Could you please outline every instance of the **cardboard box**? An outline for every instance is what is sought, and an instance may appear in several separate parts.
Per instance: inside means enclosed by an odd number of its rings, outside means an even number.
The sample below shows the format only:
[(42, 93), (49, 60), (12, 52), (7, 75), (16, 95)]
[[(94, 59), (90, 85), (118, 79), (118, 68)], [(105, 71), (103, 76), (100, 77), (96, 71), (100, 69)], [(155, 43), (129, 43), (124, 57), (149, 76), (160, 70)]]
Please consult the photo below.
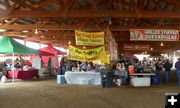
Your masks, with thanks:
[(140, 78), (132, 78), (132, 85), (135, 87), (141, 87), (146, 86), (150, 86), (150, 81), (151, 81), (149, 77), (144, 77)]

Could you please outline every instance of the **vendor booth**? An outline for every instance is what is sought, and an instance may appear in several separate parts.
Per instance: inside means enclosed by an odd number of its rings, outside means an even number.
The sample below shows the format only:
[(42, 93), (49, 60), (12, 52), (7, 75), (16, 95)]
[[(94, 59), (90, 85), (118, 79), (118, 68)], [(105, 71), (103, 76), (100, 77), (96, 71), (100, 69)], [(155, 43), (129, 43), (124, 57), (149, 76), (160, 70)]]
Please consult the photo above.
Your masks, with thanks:
[(48, 61), (50, 57), (53, 58), (55, 58), (55, 63), (56, 67), (58, 63), (57, 62), (57, 55), (67, 55), (67, 53), (65, 52), (63, 52), (54, 48), (52, 45), (49, 45), (46, 47), (38, 49), (41, 51), (44, 51), (49, 53), (53, 55), (51, 56), (42, 56), (42, 59), (44, 63), (44, 66), (47, 66), (48, 65)]
[[(54, 48), (52, 45), (48, 45), (47, 47), (41, 48), (38, 50), (41, 51), (46, 52), (52, 55), (46, 56), (41, 55), (43, 56), (31, 56), (30, 59), (33, 65), (34, 62), (32, 62), (36, 59), (35, 63), (37, 60), (38, 62), (38, 58), (42, 63), (40, 67), (42, 68), (36, 68), (39, 69), (39, 75), (42, 76), (48, 76), (49, 72), (49, 70), (51, 75), (55, 75), (58, 74), (54, 71), (58, 70), (58, 59), (57, 55), (67, 55), (67, 53), (65, 52), (63, 52)], [(48, 66), (49, 59), (50, 59), (51, 63), (49, 63), (50, 66)]]
[[(39, 51), (25, 46), (15, 41), (15, 40), (8, 36), (6, 36), (1, 39), (0, 40), (0, 53), (3, 54), (7, 54), (12, 56), (13, 57), (12, 59), (14, 60), (14, 56), (17, 55), (39, 55), (40, 53), (44, 55), (46, 53), (47, 55), (47, 53), (43, 51)], [(14, 64), (14, 62), (12, 64), (13, 68), (12, 66), (12, 71), (9, 71), (9, 74), (8, 74), (10, 78), (13, 78), (13, 82), (14, 82), (14, 78), (19, 78), (24, 80), (33, 78), (34, 77), (38, 74), (37, 70), (33, 70), (33, 69), (25, 71), (23, 71), (23, 66), (20, 70), (22, 71), (16, 70), (18, 71), (15, 71)]]
[[(37, 76), (38, 74), (38, 70), (34, 69), (32, 70), (22, 71), (20, 70), (14, 71), (14, 78), (18, 79), (27, 80), (31, 79)], [(9, 78), (13, 78), (13, 71), (8, 71), (8, 76)]]

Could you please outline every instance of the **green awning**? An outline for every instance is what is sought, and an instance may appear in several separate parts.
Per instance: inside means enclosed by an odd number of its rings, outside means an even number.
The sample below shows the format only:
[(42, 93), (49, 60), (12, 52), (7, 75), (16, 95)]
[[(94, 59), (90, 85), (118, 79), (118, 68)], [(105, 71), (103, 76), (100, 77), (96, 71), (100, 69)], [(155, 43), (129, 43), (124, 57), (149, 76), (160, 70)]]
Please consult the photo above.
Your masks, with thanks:
[(38, 54), (38, 50), (33, 49), (25, 46), (19, 43), (10, 37), (8, 36), (6, 36), (1, 39), (0, 40), (0, 53), (5, 54), (14, 54), (12, 53), (17, 54)]

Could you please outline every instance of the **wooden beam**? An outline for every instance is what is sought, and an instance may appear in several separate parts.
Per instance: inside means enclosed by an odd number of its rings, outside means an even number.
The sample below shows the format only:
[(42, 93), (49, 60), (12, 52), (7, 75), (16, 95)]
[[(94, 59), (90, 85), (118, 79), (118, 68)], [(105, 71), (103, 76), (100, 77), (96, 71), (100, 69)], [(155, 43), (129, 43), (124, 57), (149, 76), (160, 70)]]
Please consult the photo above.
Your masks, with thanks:
[(16, 1), (7, 11), (6, 15), (9, 15), (14, 9), (18, 4)]
[(123, 0), (118, 0), (118, 1), (122, 6), (122, 11), (126, 11), (126, 8)]
[(38, 43), (45, 44), (50, 44), (54, 43), (50, 40), (40, 40), (40, 42)]
[(65, 17), (68, 11), (69, 11), (72, 6), (74, 2), (74, 0), (69, 0), (71, 1), (66, 1), (65, 6), (66, 6), (64, 10), (64, 15)]
[(175, 0), (161, 0), (163, 1), (176, 6), (179, 7), (180, 7), (180, 2)]
[(112, 2), (112, 0), (109, 0), (109, 1), (106, 6), (106, 8), (107, 10), (110, 6)]
[(54, 18), (48, 18), (50, 19), (56, 23), (60, 25), (64, 24), (62, 23), (56, 19)]
[(25, 37), (24, 40), (26, 41), (30, 40), (34, 40), (39, 41), (40, 39), (41, 38), (37, 36), (35, 37)]
[(65, 8), (65, 5), (63, 0), (59, 0), (59, 3), (57, 8), (55, 9), (57, 10), (61, 10)]
[(163, 9), (159, 6), (158, 2), (157, 2), (154, 0), (152, 0), (152, 2), (157, 9), (157, 10), (161, 10)]
[[(0, 18), (6, 18), (4, 17), (13, 18), (26, 18), (26, 17), (30, 18), (39, 17), (37, 18), (44, 17), (78, 17), (88, 17), (92, 18), (103, 17), (112, 17), (129, 18), (138, 18), (138, 16), (134, 11), (130, 11), (112, 10), (69, 10), (65, 16), (63, 11), (59, 11), (37, 10), (25, 11), (27, 10), (14, 10), (10, 13), (12, 14), (6, 15), (7, 11), (1, 10), (0, 11)], [(146, 10), (142, 11), (141, 10), (142, 16), (142, 18), (180, 18), (180, 11), (150, 11)]]
[(47, 0), (43, 1), (37, 4), (33, 5), (34, 8), (41, 8), (49, 5), (55, 3), (59, 1), (60, 0)]
[[(33, 6), (26, 3), (27, 0), (9, 0), (11, 1), (18, 4), (19, 5), (18, 8), (23, 7), (23, 9), (28, 10), (28, 7), (30, 9), (34, 9), (36, 8), (32, 7)], [(31, 1), (30, 3), (32, 4)], [(29, 2), (29, 1), (28, 0), (28, 2)], [(27, 7), (27, 8), (26, 9), (26, 7)]]
[(148, 0), (142, 0), (142, 1), (139, 7), (140, 10), (143, 10), (144, 6), (147, 1)]
[(9, 25), (14, 23), (18, 21), (19, 20), (21, 19), (19, 18), (15, 18), (10, 21), (4, 24), (5, 25)]
[(74, 36), (74, 32), (64, 33), (54, 32), (56, 33), (52, 32), (48, 32), (35, 34), (34, 32), (25, 33), (21, 32), (4, 32), (3, 31), (2, 36), (8, 36), (6, 35), (11, 36), (35, 36), (33, 35), (42, 36), (54, 36), (52, 35), (63, 37), (70, 37)]
[(68, 25), (74, 24), (73, 23), (76, 19), (77, 18), (72, 18), (70, 22), (68, 22)]
[(9, 0), (4, 0), (4, 4), (6, 8), (7, 11), (10, 7)]
[(140, 10), (135, 3), (134, 0), (130, 0), (130, 2), (136, 12), (138, 16), (138, 17), (142, 17), (142, 14)]
[[(113, 24), (110, 28), (111, 31), (129, 31), (131, 29), (174, 29), (179, 30), (179, 26), (177, 25), (171, 24), (173, 25), (162, 26), (158, 25), (150, 26), (127, 26), (121, 25), (113, 26)], [(79, 26), (77, 25), (45, 25), (42, 27), (41, 28), (41, 24), (38, 25), (38, 30), (72, 30), (79, 29)], [(15, 30), (20, 30), (18, 31), (25, 30), (34, 30), (36, 28), (36, 24), (31, 25), (33, 26), (25, 25), (0, 25), (0, 29)], [(83, 26), (85, 27), (80, 29), (83, 30), (89, 30), (93, 31), (93, 30), (95, 31), (100, 30), (104, 30), (104, 29), (103, 25), (102, 27), (98, 26), (98, 27), (95, 25), (85, 25), (87, 26)]]
[(82, 23), (79, 28), (82, 29), (80, 28), (84, 28), (84, 26), (89, 20), (89, 18), (85, 18), (83, 22)]

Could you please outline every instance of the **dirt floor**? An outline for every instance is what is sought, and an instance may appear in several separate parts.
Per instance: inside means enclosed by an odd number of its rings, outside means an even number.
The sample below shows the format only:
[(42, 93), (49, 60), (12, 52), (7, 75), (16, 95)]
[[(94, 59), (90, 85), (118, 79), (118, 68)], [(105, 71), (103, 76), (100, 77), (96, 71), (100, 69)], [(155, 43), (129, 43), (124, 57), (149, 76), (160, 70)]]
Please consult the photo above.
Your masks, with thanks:
[(101, 88), (98, 86), (71, 85), (67, 84), (56, 84), (56, 78), (54, 77), (35, 79), (30, 81), (26, 81), (16, 80), (15, 84), (10, 83), (0, 83), (0, 108), (164, 108), (165, 100), (165, 93), (172, 92), (180, 92), (180, 89), (178, 88), (177, 77), (175, 72), (171, 72), (171, 81), (168, 85), (165, 82), (160, 85), (155, 85), (153, 84), (149, 87), (132, 87), (128, 85), (122, 85), (121, 87), (109, 88)]

